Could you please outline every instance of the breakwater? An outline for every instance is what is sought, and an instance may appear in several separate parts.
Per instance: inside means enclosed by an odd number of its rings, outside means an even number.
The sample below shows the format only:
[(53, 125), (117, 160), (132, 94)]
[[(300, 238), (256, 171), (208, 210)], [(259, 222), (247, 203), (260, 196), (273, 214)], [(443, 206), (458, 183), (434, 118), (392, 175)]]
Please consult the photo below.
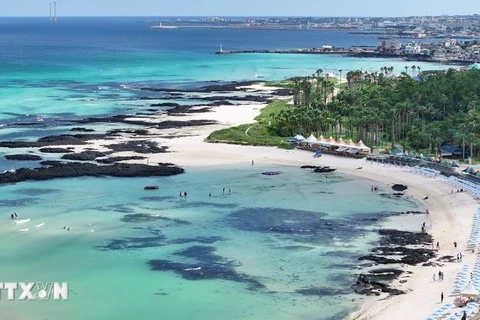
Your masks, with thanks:
[(240, 54), (251, 54), (255, 53), (260, 54), (314, 54), (337, 55), (342, 55), (347, 57), (368, 58), (401, 59), (407, 61), (429, 62), (436, 63), (461, 65), (465, 66), (477, 62), (472, 60), (446, 59), (435, 59), (429, 56), (423, 55), (388, 54), (378, 51), (374, 51), (370, 48), (363, 48), (358, 47), (354, 48), (336, 48), (327, 50), (316, 48), (281, 49), (265, 50), (261, 49), (247, 50), (221, 50), (214, 53), (219, 55)]

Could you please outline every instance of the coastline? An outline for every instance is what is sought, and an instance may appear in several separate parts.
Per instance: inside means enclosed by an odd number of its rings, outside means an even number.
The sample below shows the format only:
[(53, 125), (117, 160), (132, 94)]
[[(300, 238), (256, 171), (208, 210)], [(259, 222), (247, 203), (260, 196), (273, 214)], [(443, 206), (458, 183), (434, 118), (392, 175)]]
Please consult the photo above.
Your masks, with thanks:
[[(223, 106), (212, 109), (211, 117), (220, 123), (215, 126), (195, 128), (195, 135), (185, 136), (169, 139), (169, 146), (173, 153), (152, 156), (152, 161), (160, 160), (174, 163), (184, 168), (201, 166), (251, 164), (252, 159), (256, 163), (293, 166), (310, 165), (324, 165), (336, 168), (341, 172), (357, 177), (369, 179), (378, 183), (389, 185), (396, 183), (408, 185), (407, 195), (419, 200), (430, 210), (431, 227), (427, 230), (441, 245), (437, 256), (454, 255), (461, 250), (464, 255), (464, 262), (471, 263), (475, 261), (475, 254), (469, 254), (464, 250), (473, 224), (473, 217), (478, 204), (469, 193), (451, 193), (452, 187), (440, 178), (435, 179), (411, 173), (406, 169), (367, 163), (363, 160), (359, 160), (325, 155), (320, 158), (314, 158), (311, 152), (299, 150), (286, 150), (270, 147), (260, 147), (210, 143), (205, 143), (204, 139), (214, 130), (251, 122), (263, 106), (252, 106), (246, 107), (247, 112), (242, 112), (242, 117)], [(351, 315), (349, 319), (398, 319), (427, 317), (440, 307), (439, 292), (445, 292), (446, 302), (453, 302), (452, 291), (455, 278), (461, 267), (462, 263), (450, 263), (440, 268), (446, 275), (446, 281), (433, 283), (432, 274), (438, 272), (439, 267), (407, 266), (397, 266), (403, 270), (414, 272), (403, 285), (398, 279), (392, 283), (392, 287), (408, 291), (407, 294), (386, 298), (385, 294), (378, 297), (367, 297), (362, 307)], [(454, 250), (453, 241), (459, 242), (459, 248)], [(397, 306), (402, 306), (402, 312), (398, 312)], [(428, 194), (428, 200), (421, 200)], [(362, 167), (361, 171), (356, 169)]]
[[(431, 226), (428, 231), (441, 244), (438, 256), (453, 255), (461, 249), (465, 257), (464, 262), (470, 263), (476, 259), (476, 255), (465, 252), (465, 248), (473, 223), (473, 216), (477, 207), (476, 201), (467, 193), (451, 193), (451, 188), (441, 178), (436, 179), (418, 175), (397, 167), (386, 167), (361, 160), (325, 155), (320, 158), (313, 158), (313, 153), (301, 150), (287, 150), (270, 147), (245, 146), (203, 142), (212, 131), (252, 122), (266, 103), (255, 104), (229, 105), (211, 106), (209, 112), (189, 113), (179, 115), (157, 114), (145, 116), (131, 116), (126, 119), (135, 122), (139, 120), (155, 123), (166, 120), (179, 121), (212, 120), (216, 123), (208, 125), (162, 128), (149, 127), (149, 134), (145, 136), (121, 136), (110, 139), (92, 140), (83, 145), (59, 145), (63, 148), (72, 148), (78, 153), (92, 148), (96, 151), (105, 151), (105, 145), (129, 141), (148, 140), (167, 147), (170, 152), (164, 153), (141, 154), (131, 151), (122, 151), (114, 152), (109, 156), (124, 157), (144, 156), (143, 159), (121, 161), (129, 164), (162, 163), (172, 163), (183, 168), (222, 165), (240, 165), (251, 166), (251, 160), (256, 164), (274, 164), (300, 167), (301, 165), (330, 166), (346, 174), (367, 179), (387, 185), (398, 183), (408, 185), (407, 195), (417, 199), (422, 199), (428, 195), (428, 199), (422, 202), (430, 211)], [(413, 271), (413, 275), (404, 285), (397, 280), (391, 285), (396, 288), (409, 291), (409, 294), (392, 297), (385, 300), (385, 295), (367, 299), (360, 310), (351, 315), (351, 319), (398, 319), (426, 317), (438, 309), (440, 291), (444, 292), (449, 303), (452, 299), (450, 295), (455, 277), (461, 267), (461, 263), (451, 263), (442, 269), (446, 275), (446, 281), (433, 283), (431, 275), (439, 271), (438, 267), (404, 266), (397, 266), (403, 270)], [(258, 85), (251, 85), (246, 90), (259, 91), (271, 89)], [(459, 243), (460, 248), (455, 251), (453, 247), (454, 240)], [(395, 304), (395, 308), (390, 307)]]

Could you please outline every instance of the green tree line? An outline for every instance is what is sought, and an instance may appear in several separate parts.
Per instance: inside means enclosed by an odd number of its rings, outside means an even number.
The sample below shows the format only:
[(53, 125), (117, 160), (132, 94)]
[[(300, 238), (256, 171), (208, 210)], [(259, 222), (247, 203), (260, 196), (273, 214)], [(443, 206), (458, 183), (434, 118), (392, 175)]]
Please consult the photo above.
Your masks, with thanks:
[(421, 72), (421, 68), (412, 66), (405, 69), (400, 76), (394, 76), (392, 67), (383, 67), (380, 72), (372, 73), (359, 71), (351, 71), (346, 74), (347, 85), (342, 89), (334, 89), (332, 82), (318, 70), (312, 77), (292, 78), (292, 87), (294, 95), (293, 105), (283, 110), (274, 116), (269, 129), (277, 136), (290, 136), (300, 132), (327, 135), (333, 135), (337, 140), (341, 137), (362, 140), (369, 146), (379, 146), (388, 142), (392, 149), (397, 144), (408, 150), (424, 150), (435, 153), (442, 144), (451, 144), (464, 146), (472, 154), (476, 153), (480, 144), (480, 70), (456, 71), (452, 69), (440, 72)]

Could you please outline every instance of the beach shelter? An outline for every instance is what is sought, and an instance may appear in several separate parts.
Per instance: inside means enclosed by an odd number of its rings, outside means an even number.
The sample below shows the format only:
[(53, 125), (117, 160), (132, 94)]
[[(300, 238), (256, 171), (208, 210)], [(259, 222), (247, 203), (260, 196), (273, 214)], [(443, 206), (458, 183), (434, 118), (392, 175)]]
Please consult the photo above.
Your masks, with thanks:
[(345, 143), (346, 145), (351, 146), (355, 146), (355, 143), (351, 140), (353, 139), (350, 139), (346, 142)]
[(323, 142), (327, 141), (326, 140), (323, 136), (322, 134), (318, 139), (318, 141)]
[(302, 141), (302, 142), (307, 143), (312, 143), (318, 141), (313, 135), (312, 133), (308, 138)]
[(334, 140), (332, 136), (330, 136), (327, 140), (326, 142), (328, 142), (332, 144), (332, 143), (336, 143), (335, 138)]
[(477, 289), (475, 289), (475, 288), (471, 282), (469, 282), (469, 284), (460, 292), (461, 296), (470, 297), (475, 297), (479, 295), (479, 293)]
[(345, 142), (341, 137), (337, 142), (338, 145), (344, 146), (347, 144)]
[(298, 134), (296, 136), (290, 139), (290, 140), (297, 141), (302, 141), (306, 139), (302, 136), (304, 135)]
[(360, 140), (355, 146), (359, 148), (360, 150), (365, 151), (370, 151), (371, 149), (364, 144), (362, 140)]

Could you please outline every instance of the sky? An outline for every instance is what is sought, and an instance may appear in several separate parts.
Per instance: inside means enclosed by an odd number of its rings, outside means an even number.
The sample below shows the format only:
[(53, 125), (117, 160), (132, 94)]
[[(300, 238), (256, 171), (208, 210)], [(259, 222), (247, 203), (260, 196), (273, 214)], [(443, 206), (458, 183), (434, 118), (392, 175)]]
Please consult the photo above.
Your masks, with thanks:
[[(433, 15), (480, 14), (480, 1), (476, 0), (371, 0), (342, 0), (338, 1), (316, 0), (169, 0), (74, 0), (57, 0), (57, 16), (64, 16), (360, 16), (393, 16), (428, 16)], [(49, 3), (54, 0), (0, 0), (0, 16), (49, 16)]]

